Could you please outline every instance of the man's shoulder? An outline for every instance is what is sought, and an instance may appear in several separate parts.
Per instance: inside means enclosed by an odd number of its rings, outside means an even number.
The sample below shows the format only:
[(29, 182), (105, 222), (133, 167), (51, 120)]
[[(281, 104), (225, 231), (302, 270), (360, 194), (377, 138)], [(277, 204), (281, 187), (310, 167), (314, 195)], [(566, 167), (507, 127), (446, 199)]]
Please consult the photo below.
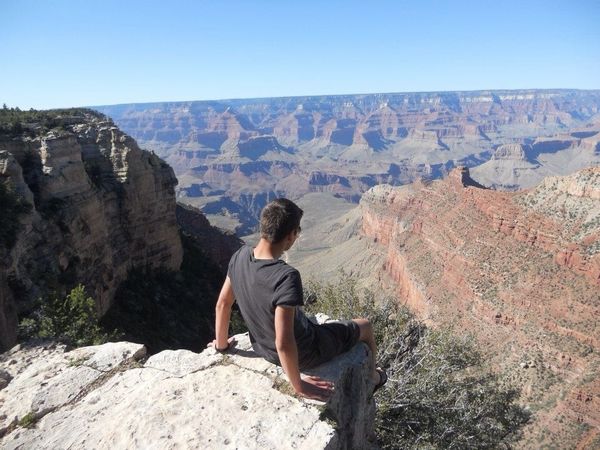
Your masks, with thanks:
[(282, 260), (278, 260), (272, 265), (272, 269), (277, 272), (278, 276), (281, 278), (285, 277), (300, 278), (300, 272), (294, 267), (290, 265), (286, 262)]
[(252, 248), (250, 245), (246, 244), (242, 245), (234, 254), (235, 255), (245, 254), (249, 252)]
[(234, 252), (229, 261), (233, 261), (239, 258), (249, 254), (250, 250), (252, 249), (249, 245), (245, 244), (244, 245)]
[(232, 270), (237, 266), (238, 268), (238, 261), (242, 260), (246, 257), (248, 257), (249, 247), (248, 245), (244, 245), (238, 249), (231, 257), (228, 266), (228, 274), (231, 275)]

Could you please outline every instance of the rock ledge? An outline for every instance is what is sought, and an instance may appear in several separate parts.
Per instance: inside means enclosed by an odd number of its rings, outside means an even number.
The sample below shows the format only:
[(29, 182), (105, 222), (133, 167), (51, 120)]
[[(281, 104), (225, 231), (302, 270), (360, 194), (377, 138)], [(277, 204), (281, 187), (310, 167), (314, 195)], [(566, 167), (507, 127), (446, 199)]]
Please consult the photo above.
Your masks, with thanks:
[(368, 380), (367, 346), (361, 344), (332, 361), (310, 372), (336, 382), (336, 392), (327, 404), (295, 398), (282, 370), (260, 358), (253, 352), (247, 335), (237, 335), (238, 345), (228, 354), (219, 354), (210, 348), (198, 354), (186, 350), (164, 351), (152, 356), (144, 362), (145, 348), (138, 344), (123, 342), (81, 348), (66, 353), (64, 347), (54, 344), (25, 347), (18, 346), (0, 356), (0, 373), (7, 373), (8, 384), (0, 390), (0, 446), (7, 449), (26, 448), (50, 449), (61, 448), (197, 448), (326, 449), (374, 447), (372, 433), (375, 408)]

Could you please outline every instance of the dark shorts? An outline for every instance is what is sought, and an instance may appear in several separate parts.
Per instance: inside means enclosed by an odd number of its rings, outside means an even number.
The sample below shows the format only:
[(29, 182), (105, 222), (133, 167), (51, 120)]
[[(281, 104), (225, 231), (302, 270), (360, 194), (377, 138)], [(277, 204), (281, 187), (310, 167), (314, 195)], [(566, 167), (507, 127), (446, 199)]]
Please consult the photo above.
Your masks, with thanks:
[(359, 341), (360, 329), (357, 323), (350, 320), (342, 321), (330, 322), (316, 326), (316, 335), (314, 343), (314, 347), (310, 353), (304, 355), (299, 362), (301, 369), (308, 369), (320, 365), (349, 350)]

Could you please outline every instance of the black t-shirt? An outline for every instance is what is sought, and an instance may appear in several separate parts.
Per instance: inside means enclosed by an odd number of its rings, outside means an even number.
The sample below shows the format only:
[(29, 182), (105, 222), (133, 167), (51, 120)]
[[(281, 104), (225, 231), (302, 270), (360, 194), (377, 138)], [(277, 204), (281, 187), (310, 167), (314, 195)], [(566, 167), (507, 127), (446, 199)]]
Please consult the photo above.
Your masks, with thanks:
[[(268, 361), (280, 365), (275, 343), (275, 328), (274, 319), (276, 306), (287, 306), (294, 307), (303, 305), (303, 294), (301, 277), (298, 271), (281, 260), (266, 259), (254, 259), (253, 248), (249, 246), (244, 246), (233, 255), (230, 261), (228, 271), (234, 294), (244, 320), (249, 330), (250, 337), (254, 350)], [(294, 319), (294, 333), (297, 345), (300, 365), (311, 357), (314, 351), (315, 339), (315, 326), (305, 315), (300, 308), (296, 308)]]

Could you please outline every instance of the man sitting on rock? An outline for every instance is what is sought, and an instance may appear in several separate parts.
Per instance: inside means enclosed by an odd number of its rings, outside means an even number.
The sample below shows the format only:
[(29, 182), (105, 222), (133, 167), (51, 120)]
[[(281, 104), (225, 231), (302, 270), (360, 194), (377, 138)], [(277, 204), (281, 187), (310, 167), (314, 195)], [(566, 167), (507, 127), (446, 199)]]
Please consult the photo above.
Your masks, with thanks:
[(229, 321), (233, 304), (236, 299), (242, 316), (248, 328), (252, 345), (256, 353), (270, 362), (281, 366), (297, 394), (311, 399), (326, 400), (332, 395), (333, 383), (316, 377), (302, 376), (299, 371), (317, 366), (352, 348), (360, 340), (369, 346), (372, 371), (371, 377), (376, 390), (388, 380), (385, 371), (375, 367), (376, 347), (372, 327), (367, 318), (321, 324), (315, 324), (307, 318), (299, 306), (304, 305), (301, 276), (297, 270), (278, 258), (291, 247), (301, 232), (300, 221), (304, 212), (289, 199), (280, 198), (266, 205), (261, 214), (260, 225), (261, 239), (256, 247), (244, 246), (233, 255), (229, 263), (228, 274), (221, 290), (216, 307), (216, 338), (210, 345), (218, 351), (226, 351), (233, 342), (233, 338), (228, 338)]

